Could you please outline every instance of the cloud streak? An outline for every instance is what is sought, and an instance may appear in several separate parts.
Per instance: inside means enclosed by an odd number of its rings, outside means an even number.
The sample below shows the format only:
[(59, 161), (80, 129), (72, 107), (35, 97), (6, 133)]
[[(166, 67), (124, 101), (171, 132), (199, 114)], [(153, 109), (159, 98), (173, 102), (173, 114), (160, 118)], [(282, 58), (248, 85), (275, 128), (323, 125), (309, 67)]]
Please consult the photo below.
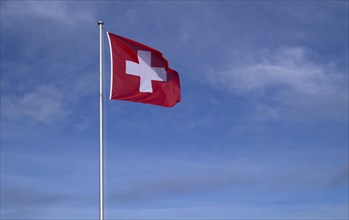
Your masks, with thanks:
[[(343, 164), (339, 164), (335, 167), (327, 168), (318, 162), (309, 163), (306, 158), (300, 156), (304, 150), (300, 152), (294, 153), (288, 152), (288, 158), (283, 150), (279, 150), (279, 152), (256, 152), (245, 158), (227, 158), (224, 160), (221, 156), (219, 162), (213, 158), (197, 159), (195, 161), (176, 161), (170, 158), (166, 158), (167, 163), (158, 161), (153, 163), (151, 167), (144, 166), (147, 162), (141, 159), (143, 166), (135, 171), (129, 170), (127, 174), (138, 173), (152, 173), (152, 175), (143, 174), (133, 178), (129, 178), (129, 182), (117, 181), (110, 185), (110, 190), (115, 189), (108, 196), (108, 201), (112, 204), (122, 204), (126, 202), (130, 204), (134, 204), (164, 199), (173, 199), (184, 196), (189, 198), (198, 196), (200, 197), (212, 193), (224, 191), (229, 195), (233, 196), (233, 193), (254, 191), (256, 193), (270, 193), (270, 199), (286, 193), (296, 193), (304, 190), (309, 197), (315, 192), (322, 192), (334, 189), (342, 188), (347, 185), (348, 170)], [(330, 160), (332, 158), (322, 158), (318, 160)], [(249, 195), (245, 195), (245, 199), (252, 199)], [(113, 187), (114, 183), (118, 185), (117, 190)], [(123, 176), (118, 173), (111, 176)], [(272, 158), (284, 158), (277, 160)], [(337, 157), (334, 155), (328, 157)], [(224, 198), (216, 198), (219, 200)]]
[[(325, 117), (336, 118), (341, 120), (346, 118), (345, 110), (347, 106), (348, 95), (347, 94), (347, 88), (345, 83), (347, 79), (345, 74), (337, 69), (334, 63), (320, 63), (312, 61), (311, 57), (317, 54), (303, 47), (282, 47), (275, 50), (261, 50), (252, 55), (240, 58), (236, 57), (233, 62), (226, 64), (224, 68), (219, 69), (211, 68), (206, 74), (206, 79), (209, 84), (215, 88), (227, 91), (247, 97), (254, 97), (254, 101), (258, 103), (256, 111), (267, 110), (266, 115), (273, 114), (272, 118), (278, 119), (291, 116), (294, 119), (305, 113), (306, 116)], [(271, 106), (266, 103), (273, 103)]]
[(63, 99), (63, 92), (52, 85), (42, 85), (33, 91), (20, 96), (10, 95), (3, 97), (3, 111), (4, 117), (12, 119), (19, 120), (28, 119), (33, 121), (42, 123), (49, 124), (62, 119), (66, 117), (70, 113)]
[(71, 107), (77, 99), (85, 98), (85, 96), (94, 92), (90, 89), (95, 87), (93, 79), (89, 73), (75, 78), (73, 81), (69, 79), (63, 79), (61, 83), (42, 84), (37, 86), (35, 89), (24, 92), (19, 92), (17, 88), (13, 94), (8, 94), (3, 96), (1, 102), (2, 117), (4, 120), (17, 121), (23, 120), (28, 121), (50, 125), (68, 117), (71, 113)]
[(30, 189), (17, 189), (13, 189), (1, 190), (1, 199), (2, 209), (1, 216), (6, 219), (14, 219), (27, 218), (31, 215), (30, 220), (44, 215), (46, 210), (56, 205), (67, 202), (70, 198), (65, 195), (61, 193), (52, 193), (42, 192)]
[(31, 1), (26, 2), (3, 2), (2, 6), (2, 13), (4, 13), (2, 16), (6, 19), (10, 19), (18, 17), (35, 17), (43, 19), (51, 19), (58, 22), (62, 23), (65, 25), (73, 25), (73, 26), (82, 21), (90, 22), (94, 21), (94, 17), (92, 11), (83, 11), (79, 6), (79, 13), (75, 13), (78, 9), (72, 4), (59, 2), (51, 2)]
[(242, 94), (257, 93), (265, 94), (267, 90), (276, 87), (280, 87), (279, 90), (292, 90), (300, 93), (309, 94), (319, 94), (328, 93), (336, 90), (338, 85), (344, 78), (343, 74), (335, 72), (335, 69), (328, 69), (332, 64), (324, 65), (312, 62), (308, 57), (309, 53), (306, 48), (298, 47), (282, 47), (275, 51), (263, 50), (252, 56), (247, 58), (249, 60), (236, 61), (227, 65), (226, 69), (221, 71), (215, 72), (218, 76), (213, 75), (213, 68), (207, 75), (208, 81), (214, 85), (218, 86), (222, 85), (226, 88)]

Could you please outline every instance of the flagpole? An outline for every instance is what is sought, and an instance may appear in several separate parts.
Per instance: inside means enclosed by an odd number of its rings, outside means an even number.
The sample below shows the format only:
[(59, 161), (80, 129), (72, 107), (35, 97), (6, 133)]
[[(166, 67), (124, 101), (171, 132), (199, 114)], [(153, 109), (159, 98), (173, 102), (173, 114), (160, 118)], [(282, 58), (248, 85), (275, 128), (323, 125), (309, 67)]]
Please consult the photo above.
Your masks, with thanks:
[(103, 142), (103, 65), (103, 43), (102, 30), (104, 22), (100, 20), (98, 23), (100, 35), (100, 89), (99, 93), (100, 109), (100, 135), (99, 156), (99, 220), (104, 220), (104, 182), (103, 184), (104, 177), (104, 173)]

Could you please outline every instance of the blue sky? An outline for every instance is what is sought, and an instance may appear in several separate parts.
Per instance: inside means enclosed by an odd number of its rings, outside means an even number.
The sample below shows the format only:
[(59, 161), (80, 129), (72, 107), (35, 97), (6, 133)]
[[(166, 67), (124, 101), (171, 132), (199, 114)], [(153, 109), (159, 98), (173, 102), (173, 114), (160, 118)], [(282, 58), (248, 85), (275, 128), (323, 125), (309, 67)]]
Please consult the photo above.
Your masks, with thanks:
[[(181, 81), (182, 101), (171, 109), (122, 101), (105, 101), (106, 200), (105, 215), (109, 219), (348, 219), (348, 1), (101, 1), (1, 1), (1, 219), (98, 219), (99, 69), (99, 37), (97, 21), (103, 19), (105, 30), (146, 44), (161, 51), (169, 61), (171, 67), (179, 72)], [(109, 93), (109, 50), (105, 34), (104, 47), (105, 93)]]

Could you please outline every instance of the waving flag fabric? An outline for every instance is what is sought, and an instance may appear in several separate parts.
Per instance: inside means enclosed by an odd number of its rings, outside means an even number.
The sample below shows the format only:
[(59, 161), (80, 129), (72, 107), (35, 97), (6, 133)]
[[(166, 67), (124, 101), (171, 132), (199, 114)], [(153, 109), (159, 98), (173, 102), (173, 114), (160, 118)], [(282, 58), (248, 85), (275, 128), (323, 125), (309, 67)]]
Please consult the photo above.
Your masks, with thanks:
[(111, 69), (112, 73), (111, 84), (110, 99), (121, 100), (145, 103), (167, 107), (171, 107), (180, 101), (180, 84), (178, 72), (168, 67), (168, 62), (159, 51), (150, 47), (127, 38), (116, 35), (111, 33), (107, 33), (110, 45), (111, 59)]

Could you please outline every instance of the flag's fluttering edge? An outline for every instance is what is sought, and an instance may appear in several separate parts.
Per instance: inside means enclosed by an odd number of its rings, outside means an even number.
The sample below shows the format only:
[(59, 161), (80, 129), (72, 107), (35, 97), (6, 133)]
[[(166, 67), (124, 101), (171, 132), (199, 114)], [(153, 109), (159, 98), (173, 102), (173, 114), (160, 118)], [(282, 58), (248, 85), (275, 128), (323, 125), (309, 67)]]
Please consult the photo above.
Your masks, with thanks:
[(168, 61), (164, 58), (160, 52), (150, 47), (127, 38), (116, 35), (111, 33), (107, 33), (110, 45), (111, 61), (111, 69), (112, 73), (111, 82), (110, 99), (138, 102), (169, 107), (173, 106), (180, 101), (180, 84), (178, 72), (168, 67)]

